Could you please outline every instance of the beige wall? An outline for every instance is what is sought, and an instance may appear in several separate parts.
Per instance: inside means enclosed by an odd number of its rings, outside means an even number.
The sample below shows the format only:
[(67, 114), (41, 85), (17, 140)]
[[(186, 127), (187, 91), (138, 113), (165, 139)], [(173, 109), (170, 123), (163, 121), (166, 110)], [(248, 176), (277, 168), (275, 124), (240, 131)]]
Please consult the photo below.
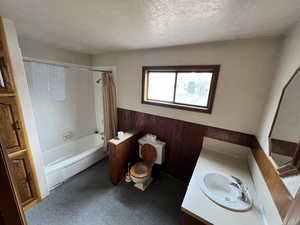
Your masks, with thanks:
[[(266, 39), (262, 40), (248, 40), (221, 42), (202, 45), (195, 45), (155, 49), (123, 52), (97, 56), (93, 57), (93, 66), (116, 66), (117, 70), (118, 106), (124, 108), (187, 121), (203, 124), (249, 133), (255, 134), (258, 128), (263, 106), (268, 93), (273, 74), (274, 65), (277, 57), (277, 52), (280, 41), (273, 39)], [(212, 114), (199, 113), (142, 104), (141, 103), (141, 88), (142, 66), (159, 65), (200, 65), (202, 64), (221, 64), (221, 68), (215, 100)]]
[(53, 61), (67, 63), (89, 66), (91, 65), (91, 56), (88, 55), (75, 52), (54, 47), (54, 46), (44, 43), (37, 41), (26, 39), (19, 38), (19, 43), (22, 53), (23, 57), (29, 57), (37, 59)]
[[(269, 153), (268, 137), (280, 97), (282, 90), (284, 86), (288, 81), (296, 70), (300, 65), (300, 23), (298, 23), (293, 30), (289, 33), (284, 41), (283, 48), (282, 48), (280, 61), (276, 72), (276, 76), (272, 84), (272, 88), (269, 96), (268, 101), (265, 107), (263, 116), (260, 124), (260, 128), (258, 134), (258, 139), (261, 145), (266, 152)], [(297, 190), (300, 185), (300, 175), (296, 175), (298, 176), (294, 176), (283, 179), (292, 194), (295, 195)]]

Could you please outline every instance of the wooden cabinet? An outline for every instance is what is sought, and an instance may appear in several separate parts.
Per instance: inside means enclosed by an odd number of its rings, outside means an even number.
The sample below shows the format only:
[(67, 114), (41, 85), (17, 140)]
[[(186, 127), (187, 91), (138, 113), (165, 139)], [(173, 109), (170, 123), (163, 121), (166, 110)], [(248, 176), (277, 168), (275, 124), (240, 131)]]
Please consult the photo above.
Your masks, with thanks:
[(203, 222), (191, 216), (185, 212), (181, 211), (180, 225), (212, 225), (212, 224), (207, 222)]
[(1, 182), (0, 189), (1, 196), (0, 207), (0, 225), (27, 225), (26, 220), (23, 212), (19, 203), (19, 199), (16, 192), (17, 192), (16, 186), (11, 172), (11, 168), (7, 154), (3, 144), (4, 142), (0, 132), (0, 178)]
[(25, 144), (23, 131), (21, 122), (18, 110), (16, 103), (16, 98), (14, 97), (0, 97), (0, 127), (3, 133), (5, 143), (5, 147), (9, 153), (7, 154), (12, 153), (26, 148)]
[(11, 60), (9, 52), (11, 51), (8, 46), (3, 22), (0, 16), (0, 133), (3, 139), (3, 150), (4, 148), (7, 155), (10, 160), (11, 168), (11, 173), (16, 184), (18, 193), (19, 195), (24, 209), (28, 209), (39, 201), (40, 197), (39, 188), (33, 162), (31, 159), (31, 150), (26, 139), (27, 137), (25, 127), (23, 126), (24, 122), (14, 81), (14, 65)]
[(124, 177), (126, 173), (128, 168), (128, 164), (134, 153), (134, 152), (138, 150), (138, 133), (134, 131), (130, 131), (125, 133), (123, 138), (119, 139), (111, 139), (108, 143), (109, 160), (110, 180), (112, 184), (117, 185)]
[(32, 177), (31, 168), (30, 162), (26, 153), (27, 152), (21, 152), (21, 153), (11, 158), (11, 166), (16, 186), (22, 205), (24, 206), (35, 199), (35, 193), (33, 181)]

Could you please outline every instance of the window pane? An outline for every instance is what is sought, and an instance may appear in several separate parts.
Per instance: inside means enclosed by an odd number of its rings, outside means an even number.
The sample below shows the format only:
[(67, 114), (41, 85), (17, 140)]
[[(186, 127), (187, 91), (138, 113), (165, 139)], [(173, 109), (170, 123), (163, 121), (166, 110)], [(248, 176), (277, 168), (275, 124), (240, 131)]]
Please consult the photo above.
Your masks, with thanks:
[(212, 78), (212, 73), (208, 72), (202, 72), (186, 73), (182, 72), (177, 74), (177, 80), (175, 102), (180, 103), (206, 107), (208, 106), (208, 101), (210, 86)]
[(173, 100), (174, 91), (175, 79), (175, 73), (173, 72), (149, 72), (148, 77), (148, 99), (153, 100), (168, 101), (172, 102)]

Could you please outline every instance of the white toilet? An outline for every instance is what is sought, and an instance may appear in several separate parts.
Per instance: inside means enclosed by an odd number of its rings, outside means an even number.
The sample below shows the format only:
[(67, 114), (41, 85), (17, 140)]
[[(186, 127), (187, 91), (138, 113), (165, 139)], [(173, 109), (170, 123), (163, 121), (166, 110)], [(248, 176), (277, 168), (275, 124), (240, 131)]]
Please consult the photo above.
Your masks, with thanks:
[(152, 172), (152, 168), (154, 164), (161, 164), (164, 160), (165, 148), (165, 144), (167, 143), (157, 140), (155, 135), (150, 134), (146, 134), (143, 138), (139, 139), (139, 157), (144, 160), (135, 164), (131, 167), (130, 171), (130, 175), (132, 180), (135, 184), (134, 186), (143, 191), (148, 187), (152, 180), (151, 174)]

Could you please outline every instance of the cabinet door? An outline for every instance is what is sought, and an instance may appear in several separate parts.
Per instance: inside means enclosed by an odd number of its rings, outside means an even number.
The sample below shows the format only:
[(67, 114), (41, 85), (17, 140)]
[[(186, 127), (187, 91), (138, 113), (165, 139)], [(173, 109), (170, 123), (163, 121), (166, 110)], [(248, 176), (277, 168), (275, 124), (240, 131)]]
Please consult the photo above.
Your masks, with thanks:
[(4, 56), (0, 56), (0, 93), (12, 93), (13, 91), (13, 86), (12, 84), (10, 72), (7, 61)]
[(35, 199), (34, 193), (35, 193), (33, 189), (34, 187), (32, 180), (31, 167), (27, 156), (27, 152), (24, 152), (12, 158), (11, 159), (11, 165), (13, 177), (14, 178), (18, 193), (19, 193), (20, 200), (23, 206), (24, 206), (30, 202)]
[(16, 186), (14, 180), (12, 176), (11, 166), (5, 150), (3, 144), (4, 143), (1, 134), (0, 130), (0, 178), (1, 182), (0, 189), (1, 196), (0, 207), (0, 225), (23, 225), (27, 224), (24, 215), (23, 211), (21, 207), (19, 199), (17, 195), (17, 191)]
[(5, 147), (9, 153), (15, 152), (20, 150), (25, 149), (24, 135), (23, 132), (18, 110), (17, 111), (16, 98), (14, 97), (0, 97), (0, 126), (2, 129), (5, 143)]

